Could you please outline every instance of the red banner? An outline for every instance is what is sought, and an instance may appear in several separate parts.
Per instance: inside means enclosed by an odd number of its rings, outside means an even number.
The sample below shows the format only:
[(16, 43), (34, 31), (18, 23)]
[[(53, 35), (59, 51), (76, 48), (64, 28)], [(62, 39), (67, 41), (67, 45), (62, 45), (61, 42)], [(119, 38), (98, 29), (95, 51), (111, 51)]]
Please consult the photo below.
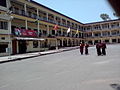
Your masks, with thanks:
[(16, 28), (15, 29), (15, 35), (20, 36), (30, 36), (34, 37), (37, 36), (37, 32), (33, 30), (20, 29)]
[(58, 25), (55, 25), (53, 29), (54, 30), (58, 30)]

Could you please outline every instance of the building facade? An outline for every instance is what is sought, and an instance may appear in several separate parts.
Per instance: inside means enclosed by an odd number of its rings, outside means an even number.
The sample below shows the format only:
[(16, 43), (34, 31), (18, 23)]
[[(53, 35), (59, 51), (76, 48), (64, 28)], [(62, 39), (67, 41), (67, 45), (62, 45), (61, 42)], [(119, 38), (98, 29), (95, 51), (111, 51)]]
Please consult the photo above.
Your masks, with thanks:
[[(120, 41), (120, 20), (115, 20), (98, 22), (85, 24), (82, 23), (69, 17), (51, 9), (36, 2), (32, 0), (5, 0), (0, 2), (0, 50), (0, 54), (1, 56), (11, 54), (23, 53), (30, 52), (41, 51), (51, 49), (55, 49), (63, 47), (78, 46), (80, 42), (83, 42), (88, 41), (89, 44), (94, 44), (98, 42), (100, 39), (100, 41), (104, 40), (107, 43), (119, 43)], [(57, 25), (57, 29), (54, 29), (56, 25)], [(70, 30), (68, 33), (68, 28), (70, 28)]]

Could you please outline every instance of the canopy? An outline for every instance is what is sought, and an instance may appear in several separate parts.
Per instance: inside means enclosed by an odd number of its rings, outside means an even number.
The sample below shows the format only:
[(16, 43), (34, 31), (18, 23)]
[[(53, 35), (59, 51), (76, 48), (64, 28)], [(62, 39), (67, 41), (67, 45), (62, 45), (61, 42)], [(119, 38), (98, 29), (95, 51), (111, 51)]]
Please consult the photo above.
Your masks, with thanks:
[(46, 39), (40, 38), (35, 38), (23, 37), (15, 37), (15, 39), (20, 40), (38, 40), (42, 41)]

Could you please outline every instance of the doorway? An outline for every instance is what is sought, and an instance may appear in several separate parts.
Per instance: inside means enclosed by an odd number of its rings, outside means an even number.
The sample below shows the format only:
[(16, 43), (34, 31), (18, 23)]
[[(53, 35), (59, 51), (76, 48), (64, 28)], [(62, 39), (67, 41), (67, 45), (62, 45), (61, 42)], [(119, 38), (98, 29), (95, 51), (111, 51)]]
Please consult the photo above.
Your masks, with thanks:
[(27, 48), (26, 43), (26, 41), (24, 40), (19, 40), (18, 43), (19, 49), (19, 53), (26, 53)]

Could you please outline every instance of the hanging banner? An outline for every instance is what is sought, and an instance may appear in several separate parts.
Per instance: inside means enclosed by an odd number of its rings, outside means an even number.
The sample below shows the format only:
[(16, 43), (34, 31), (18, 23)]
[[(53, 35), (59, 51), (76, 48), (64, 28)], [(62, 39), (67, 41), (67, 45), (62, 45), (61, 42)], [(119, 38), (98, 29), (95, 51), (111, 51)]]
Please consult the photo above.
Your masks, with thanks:
[(15, 35), (20, 36), (29, 36), (36, 37), (37, 36), (37, 32), (33, 30), (20, 29), (16, 28), (15, 29)]

